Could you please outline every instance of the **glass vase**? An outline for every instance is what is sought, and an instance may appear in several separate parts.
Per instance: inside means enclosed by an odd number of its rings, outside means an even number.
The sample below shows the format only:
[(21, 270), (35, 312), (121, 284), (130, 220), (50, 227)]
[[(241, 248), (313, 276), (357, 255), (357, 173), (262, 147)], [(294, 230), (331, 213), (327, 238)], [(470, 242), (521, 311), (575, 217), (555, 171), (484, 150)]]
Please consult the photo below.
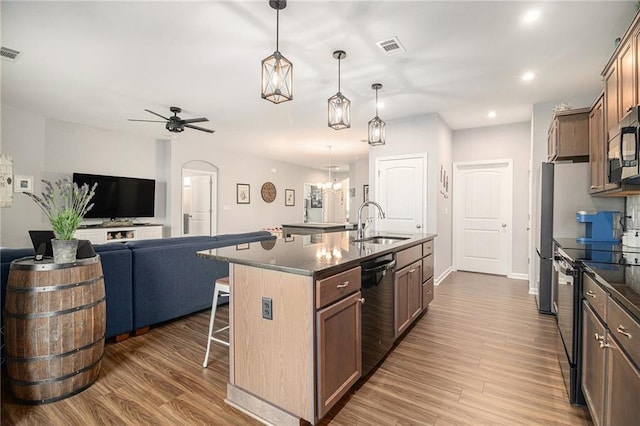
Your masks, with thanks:
[(57, 239), (51, 239), (54, 263), (58, 264), (67, 263), (72, 263), (76, 261), (76, 255), (78, 244), (78, 239), (65, 240)]

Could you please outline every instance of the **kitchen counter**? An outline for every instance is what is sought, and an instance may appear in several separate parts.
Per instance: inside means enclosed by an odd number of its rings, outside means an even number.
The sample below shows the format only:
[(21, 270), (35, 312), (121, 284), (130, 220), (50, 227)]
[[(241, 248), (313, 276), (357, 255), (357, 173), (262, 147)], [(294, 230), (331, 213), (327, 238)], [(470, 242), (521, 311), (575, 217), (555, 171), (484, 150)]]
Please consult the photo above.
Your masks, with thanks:
[(640, 321), (640, 265), (630, 264), (607, 264), (592, 262), (583, 262), (588, 272), (591, 272), (595, 279), (599, 283), (610, 293), (611, 297), (636, 317)]
[(553, 238), (557, 245), (568, 257), (575, 261), (581, 262), (600, 284), (607, 289), (613, 299), (619, 303), (640, 320), (640, 248), (624, 246), (620, 244), (605, 243), (601, 242), (582, 243), (570, 238)]
[[(433, 298), (433, 234), (395, 234), (384, 232), (384, 244), (367, 241), (354, 241), (356, 231), (342, 231), (268, 240), (196, 252), (199, 257), (229, 262), (230, 302), (229, 316), (230, 364), (226, 403), (268, 424), (299, 426), (304, 421), (315, 424), (328, 413), (363, 375), (364, 358), (373, 350), (382, 350), (384, 356), (426, 309)], [(364, 261), (392, 254), (398, 269), (380, 283), (387, 271), (364, 265)], [(385, 337), (389, 337), (389, 347), (380, 346)]]
[(353, 229), (354, 225), (350, 223), (337, 223), (315, 222), (306, 222), (308, 223), (286, 224), (282, 225), (284, 237), (288, 237), (293, 234), (300, 235), (305, 235), (323, 233), (338, 232)]
[(375, 244), (368, 242), (354, 242), (356, 231), (344, 231), (330, 233), (295, 236), (282, 239), (270, 240), (208, 250), (198, 251), (197, 256), (244, 265), (301, 275), (312, 276), (316, 278), (322, 275), (329, 275), (358, 265), (362, 262), (371, 258), (390, 253), (433, 239), (437, 235), (425, 233), (413, 234), (379, 233), (379, 235), (407, 238), (391, 244)]

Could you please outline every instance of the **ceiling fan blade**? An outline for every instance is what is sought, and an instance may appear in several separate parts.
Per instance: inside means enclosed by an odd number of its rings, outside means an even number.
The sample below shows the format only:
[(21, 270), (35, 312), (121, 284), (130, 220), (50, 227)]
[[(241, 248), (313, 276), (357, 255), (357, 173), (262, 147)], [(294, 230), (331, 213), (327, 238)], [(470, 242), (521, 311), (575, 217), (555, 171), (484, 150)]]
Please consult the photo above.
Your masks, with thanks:
[(210, 121), (206, 118), (202, 117), (203, 118), (194, 118), (181, 120), (181, 121), (183, 124), (192, 123), (202, 122), (206, 122)]
[(128, 121), (148, 122), (153, 122), (164, 123), (164, 121), (156, 120), (152, 120), (134, 119), (128, 119)]
[(203, 131), (210, 133), (214, 133), (216, 131), (209, 129), (204, 128), (197, 126), (196, 126), (189, 124), (184, 124), (184, 127), (186, 127), (198, 130)]
[(170, 119), (159, 114), (148, 109), (143, 109), (146, 111), (159, 117), (163, 118), (163, 119), (168, 121)]

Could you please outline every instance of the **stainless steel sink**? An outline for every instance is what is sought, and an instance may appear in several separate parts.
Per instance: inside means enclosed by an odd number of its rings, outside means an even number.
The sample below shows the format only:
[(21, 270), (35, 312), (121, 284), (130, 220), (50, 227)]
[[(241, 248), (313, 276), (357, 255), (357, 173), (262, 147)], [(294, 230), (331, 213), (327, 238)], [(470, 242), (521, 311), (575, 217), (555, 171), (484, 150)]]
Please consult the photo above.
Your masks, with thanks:
[(365, 239), (354, 240), (354, 242), (368, 243), (385, 245), (386, 244), (391, 244), (396, 243), (400, 241), (409, 239), (409, 237), (385, 236), (372, 236), (374, 237), (363, 238)]

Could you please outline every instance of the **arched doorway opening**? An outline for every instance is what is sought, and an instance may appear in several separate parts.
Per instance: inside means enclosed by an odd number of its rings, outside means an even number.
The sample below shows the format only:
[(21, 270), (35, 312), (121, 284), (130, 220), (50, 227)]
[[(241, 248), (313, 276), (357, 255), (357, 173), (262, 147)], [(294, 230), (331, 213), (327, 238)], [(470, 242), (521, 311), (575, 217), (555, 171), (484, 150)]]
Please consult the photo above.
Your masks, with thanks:
[(217, 235), (217, 220), (218, 168), (209, 162), (199, 160), (195, 160), (184, 163), (182, 167), (182, 231), (182, 236)]

